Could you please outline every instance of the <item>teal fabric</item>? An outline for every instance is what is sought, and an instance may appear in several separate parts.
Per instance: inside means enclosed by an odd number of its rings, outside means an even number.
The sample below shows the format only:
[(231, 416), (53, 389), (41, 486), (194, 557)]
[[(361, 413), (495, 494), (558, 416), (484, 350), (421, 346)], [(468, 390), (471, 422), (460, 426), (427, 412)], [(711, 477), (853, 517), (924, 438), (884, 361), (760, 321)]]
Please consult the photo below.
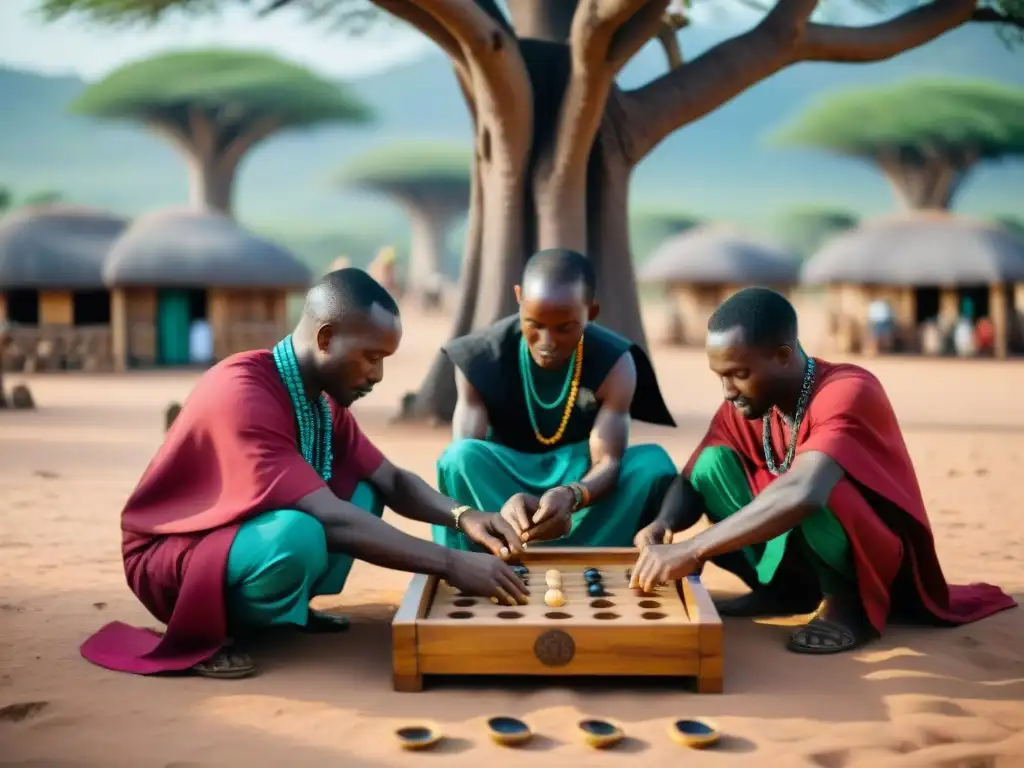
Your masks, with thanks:
[[(712, 523), (719, 522), (751, 503), (753, 497), (740, 459), (730, 448), (714, 446), (704, 449), (694, 464), (689, 481), (705, 501), (707, 516)], [(809, 564), (814, 569), (824, 594), (835, 594), (856, 579), (850, 542), (841, 524), (831, 511), (823, 507), (807, 517), (798, 527), (813, 556)], [(784, 557), (791, 532), (790, 530), (758, 547), (747, 547), (742, 550), (747, 560), (755, 570), (761, 585), (772, 581)]]
[[(510, 497), (521, 492), (538, 496), (552, 488), (582, 479), (590, 468), (590, 449), (586, 442), (560, 447), (544, 453), (523, 453), (486, 440), (466, 439), (451, 443), (437, 461), (437, 482), (440, 492), (456, 501), (482, 511), (497, 513)], [(575, 514), (571, 531), (565, 536), (549, 542), (536, 542), (535, 546), (547, 545), (581, 547), (631, 546), (641, 521), (653, 518), (671, 481), (678, 472), (670, 456), (658, 445), (639, 445), (628, 448), (622, 461), (617, 485), (613, 492), (590, 507)], [(434, 542), (453, 548), (474, 551), (482, 549), (461, 533), (441, 526), (433, 526), (432, 534)]]
[[(296, 625), (305, 626), (309, 617), (309, 602), (314, 596), (337, 594), (343, 590), (353, 563), (351, 555), (328, 553), (324, 527), (313, 517), (297, 510), (285, 509), (265, 513), (244, 523), (237, 533), (229, 553), (226, 571), (226, 603), (229, 622), (255, 626)], [(378, 518), (383, 514), (384, 504), (378, 492), (366, 482), (358, 485), (350, 502)]]

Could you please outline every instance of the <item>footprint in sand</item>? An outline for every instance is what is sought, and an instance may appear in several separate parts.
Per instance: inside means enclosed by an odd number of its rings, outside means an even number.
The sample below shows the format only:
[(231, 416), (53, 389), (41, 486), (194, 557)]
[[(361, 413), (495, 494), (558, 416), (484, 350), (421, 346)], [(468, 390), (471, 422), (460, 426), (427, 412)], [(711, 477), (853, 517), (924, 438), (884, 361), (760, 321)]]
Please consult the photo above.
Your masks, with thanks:
[(7, 722), (21, 722), (36, 715), (49, 706), (49, 701), (37, 701), (33, 702), (25, 702), (13, 704), (0, 708), (0, 721)]

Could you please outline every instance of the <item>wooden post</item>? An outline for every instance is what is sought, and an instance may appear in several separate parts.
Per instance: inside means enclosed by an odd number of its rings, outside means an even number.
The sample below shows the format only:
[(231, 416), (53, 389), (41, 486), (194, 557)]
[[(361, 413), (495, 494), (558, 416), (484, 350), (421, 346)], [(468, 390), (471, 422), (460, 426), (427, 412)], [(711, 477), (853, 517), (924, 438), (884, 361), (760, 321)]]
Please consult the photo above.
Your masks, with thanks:
[(128, 347), (127, 338), (128, 326), (127, 303), (124, 290), (120, 288), (114, 288), (111, 292), (111, 348), (114, 370), (120, 372), (126, 371), (128, 367)]
[(1008, 355), (1008, 344), (1009, 326), (1008, 309), (1006, 292), (1002, 284), (994, 284), (990, 286), (989, 313), (990, 319), (993, 325), (994, 335), (994, 356), (998, 359), (1005, 359)]

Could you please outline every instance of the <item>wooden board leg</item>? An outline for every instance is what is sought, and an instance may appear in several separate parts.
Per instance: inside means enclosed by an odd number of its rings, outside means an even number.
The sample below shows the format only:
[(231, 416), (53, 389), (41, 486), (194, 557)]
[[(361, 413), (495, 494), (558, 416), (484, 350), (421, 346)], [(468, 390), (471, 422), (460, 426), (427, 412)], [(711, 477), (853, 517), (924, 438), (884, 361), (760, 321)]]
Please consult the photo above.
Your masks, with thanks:
[(700, 661), (697, 679), (697, 693), (722, 693), (724, 688), (723, 671), (723, 656), (703, 656)]
[(400, 692), (421, 692), (424, 687), (422, 675), (393, 675), (393, 690)]

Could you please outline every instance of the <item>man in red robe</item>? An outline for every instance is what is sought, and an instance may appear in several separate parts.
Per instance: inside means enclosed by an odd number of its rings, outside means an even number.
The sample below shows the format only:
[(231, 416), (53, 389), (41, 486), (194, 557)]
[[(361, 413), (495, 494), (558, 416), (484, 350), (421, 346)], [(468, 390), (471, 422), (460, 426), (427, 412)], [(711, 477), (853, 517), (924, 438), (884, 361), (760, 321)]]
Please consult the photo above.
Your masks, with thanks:
[[(139, 674), (188, 671), (215, 678), (240, 678), (254, 673), (255, 664), (237, 643), (238, 634), (273, 626), (324, 627), (331, 618), (310, 611), (311, 597), (341, 592), (354, 558), (388, 568), (440, 576), (461, 590), (514, 605), (526, 599), (527, 590), (504, 558), (522, 548), (514, 530), (499, 516), (459, 506), (414, 475), (391, 464), (361, 431), (348, 408), (382, 379), (384, 361), (396, 351), (402, 334), (397, 304), (382, 286), (360, 269), (344, 269), (330, 273), (309, 291), (299, 326), (273, 349), (236, 354), (203, 374), (122, 512), (123, 554), (128, 585), (151, 614), (168, 627), (161, 633), (113, 622), (84, 642), (81, 655), (102, 667)], [(491, 553), (458, 552), (403, 533), (379, 519), (385, 505), (404, 517), (460, 530)]]
[[(722, 615), (796, 615), (820, 609), (814, 619), (793, 633), (787, 647), (796, 652), (820, 654), (848, 651), (881, 634), (892, 614), (948, 625), (969, 623), (1016, 605), (1013, 599), (992, 585), (948, 586), (941, 569), (918, 481), (893, 408), (877, 378), (861, 367), (809, 358), (798, 343), (796, 311), (782, 295), (766, 289), (749, 287), (721, 303), (709, 321), (707, 343), (709, 366), (722, 382), (725, 400), (715, 415), (706, 434), (668, 492), (658, 518), (636, 536), (635, 544), (643, 548), (632, 574), (632, 585), (649, 590), (654, 584), (695, 575), (709, 559), (745, 580), (751, 593), (719, 604)], [(706, 513), (713, 525), (689, 540), (670, 544), (672, 534), (688, 529)]]

